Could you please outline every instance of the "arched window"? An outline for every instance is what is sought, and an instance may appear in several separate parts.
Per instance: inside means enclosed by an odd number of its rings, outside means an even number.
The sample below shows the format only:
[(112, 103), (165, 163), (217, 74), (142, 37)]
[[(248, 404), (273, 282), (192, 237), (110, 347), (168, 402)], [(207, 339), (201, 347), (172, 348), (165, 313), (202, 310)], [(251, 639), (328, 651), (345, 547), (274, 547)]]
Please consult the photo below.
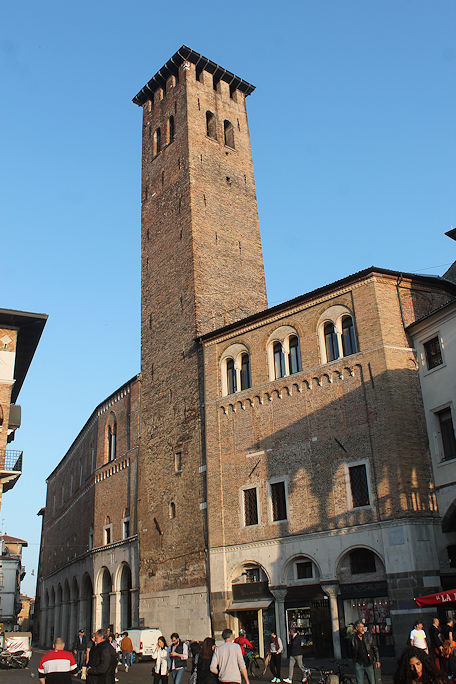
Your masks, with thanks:
[(237, 391), (236, 372), (235, 368), (234, 359), (231, 358), (226, 361), (227, 382), (227, 386), (228, 394), (235, 393)]
[(289, 373), (292, 374), (299, 372), (301, 369), (299, 353), (299, 349), (298, 338), (296, 335), (291, 335), (288, 340), (289, 344)]
[(213, 139), (217, 140), (216, 124), (216, 120), (215, 116), (212, 112), (208, 111), (206, 113), (206, 132), (207, 136)]
[(117, 426), (115, 419), (108, 427), (107, 438), (108, 442), (107, 447), (107, 458), (108, 462), (112, 461), (116, 458)]
[(357, 352), (356, 340), (354, 330), (353, 320), (351, 316), (344, 316), (342, 319), (342, 341), (343, 355), (348, 356)]
[(224, 144), (234, 149), (235, 148), (234, 139), (234, 130), (233, 126), (230, 121), (226, 120), (224, 122)]
[(159, 154), (159, 153), (161, 149), (161, 129), (157, 128), (154, 134), (154, 145), (153, 154), (155, 155)]
[(275, 379), (279, 378), (284, 377), (285, 373), (285, 362), (282, 345), (280, 342), (275, 342), (273, 346), (274, 365)]
[(174, 116), (170, 116), (169, 118), (168, 125), (168, 142), (171, 143), (174, 139), (175, 133), (175, 129)]
[(247, 389), (251, 387), (250, 372), (250, 363), (249, 356), (246, 352), (241, 355), (241, 391)]
[(337, 335), (335, 329), (334, 323), (328, 321), (324, 326), (324, 333), (326, 353), (326, 358), (328, 362), (335, 360), (339, 357), (339, 348), (338, 344)]

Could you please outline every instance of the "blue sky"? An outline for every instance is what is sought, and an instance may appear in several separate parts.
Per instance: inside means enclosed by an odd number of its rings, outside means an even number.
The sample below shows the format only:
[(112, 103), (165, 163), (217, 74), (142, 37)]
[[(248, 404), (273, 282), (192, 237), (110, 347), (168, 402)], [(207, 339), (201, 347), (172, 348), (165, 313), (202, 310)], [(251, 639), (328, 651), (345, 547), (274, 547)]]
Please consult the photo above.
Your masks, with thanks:
[(58, 463), (97, 403), (139, 370), (140, 260), (140, 152), (141, 112), (130, 100), (183, 43), (256, 85), (248, 105), (269, 303), (273, 305), (372, 264), (399, 270), (441, 274), (456, 257), (456, 249), (444, 234), (455, 222), (455, 147), (456, 5), (453, 0), (432, 2), (400, 0), (240, 1), (210, 3), (82, 0), (77, 3), (23, 0), (3, 6), (0, 39), (1, 124), (0, 217), (4, 265), (1, 275), (1, 307), (49, 313), (49, 321), (19, 398), (23, 408), (23, 424), (11, 447), (24, 449), (24, 473), (14, 489), (4, 496), (0, 515), (2, 530), (30, 541), (23, 558), (28, 571), (22, 590), (33, 594), (41, 523), (36, 514), (45, 501), (45, 478)]

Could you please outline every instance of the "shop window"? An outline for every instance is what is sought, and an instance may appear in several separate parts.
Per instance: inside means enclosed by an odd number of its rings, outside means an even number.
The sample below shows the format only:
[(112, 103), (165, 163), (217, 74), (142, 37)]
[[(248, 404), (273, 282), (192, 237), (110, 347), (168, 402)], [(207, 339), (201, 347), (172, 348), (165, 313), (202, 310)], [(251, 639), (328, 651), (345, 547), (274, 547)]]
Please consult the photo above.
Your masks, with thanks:
[(275, 342), (273, 346), (274, 365), (274, 369), (275, 379), (279, 378), (284, 377), (285, 373), (285, 364), (283, 350), (281, 342)]
[(337, 336), (333, 322), (329, 322), (324, 325), (324, 334), (325, 342), (326, 356), (327, 362), (333, 361), (339, 358), (339, 350)]
[(366, 464), (361, 464), (349, 467), (350, 484), (352, 499), (352, 507), (354, 508), (366, 506), (370, 505)]
[(284, 480), (279, 482), (271, 483), (270, 486), (272, 509), (272, 517), (273, 521), (281, 521), (287, 519), (286, 488)]
[(313, 565), (311, 561), (300, 561), (296, 563), (296, 573), (297, 579), (309, 579), (313, 577)]
[(425, 353), (427, 366), (428, 370), (432, 370), (433, 368), (437, 367), (443, 363), (442, 354), (438, 335), (423, 344)]
[(452, 408), (448, 407), (436, 413), (436, 418), (437, 416), (440, 431), (442, 458), (443, 461), (455, 459), (456, 457), (456, 440), (451, 410)]
[(367, 549), (357, 549), (350, 552), (349, 556), (350, 560), (350, 567), (352, 575), (357, 574), (368, 574), (376, 572), (376, 567), (375, 554), (371, 551)]
[(344, 316), (342, 319), (342, 334), (341, 332), (342, 341), (343, 357), (348, 356), (356, 353), (357, 351), (356, 343), (353, 320), (351, 316)]
[(258, 511), (257, 492), (257, 488), (251, 488), (243, 490), (244, 506), (244, 522), (245, 526), (250, 526), (258, 524)]
[(177, 473), (181, 473), (182, 471), (182, 452), (180, 451), (175, 453), (174, 458), (174, 464), (175, 472)]

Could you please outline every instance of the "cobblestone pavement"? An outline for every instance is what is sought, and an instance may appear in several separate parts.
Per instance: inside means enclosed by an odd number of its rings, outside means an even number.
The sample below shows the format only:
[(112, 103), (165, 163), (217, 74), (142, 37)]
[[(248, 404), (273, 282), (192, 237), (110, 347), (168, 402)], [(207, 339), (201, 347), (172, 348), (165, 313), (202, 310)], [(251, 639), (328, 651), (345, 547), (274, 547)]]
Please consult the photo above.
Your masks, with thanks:
[[(34, 649), (32, 659), (29, 666), (23, 670), (8, 670), (0, 669), (0, 684), (29, 684), (33, 681), (38, 684), (38, 677), (37, 668), (44, 651), (38, 649)], [(119, 684), (152, 684), (153, 680), (151, 673), (152, 665), (150, 661), (146, 662), (136, 663), (130, 668), (127, 674), (120, 665), (118, 674)], [(394, 668), (394, 661), (391, 659), (384, 664), (381, 680), (382, 684), (392, 684), (393, 679), (391, 675)], [(334, 667), (334, 661), (310, 661), (305, 664), (313, 667)], [(271, 678), (268, 670), (264, 678), (254, 681), (260, 684), (270, 683)], [(188, 684), (188, 681), (190, 672), (188, 670), (184, 676), (182, 684)], [(300, 678), (295, 671), (294, 684), (300, 684)], [(285, 660), (282, 674), (286, 677)], [(79, 678), (74, 681), (79, 682)], [(172, 681), (170, 677), (170, 684)]]

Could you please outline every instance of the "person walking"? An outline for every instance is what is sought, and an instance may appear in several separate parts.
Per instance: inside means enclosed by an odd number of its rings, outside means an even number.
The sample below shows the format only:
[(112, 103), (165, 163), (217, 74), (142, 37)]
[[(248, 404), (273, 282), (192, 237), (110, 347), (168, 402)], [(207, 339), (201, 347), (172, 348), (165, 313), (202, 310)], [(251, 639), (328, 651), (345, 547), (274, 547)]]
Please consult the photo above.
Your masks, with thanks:
[(441, 669), (441, 661), (443, 641), (442, 640), (442, 631), (440, 627), (440, 623), (438, 618), (436, 616), (433, 620), (430, 630), (430, 640), (431, 654), (434, 660), (437, 669)]
[(65, 643), (63, 638), (57, 637), (54, 642), (52, 650), (47, 653), (42, 657), (38, 668), (39, 680), (41, 684), (70, 684), (72, 679), (77, 673), (77, 664), (73, 654), (69, 651), (65, 651)]
[(238, 637), (234, 639), (234, 643), (238, 644), (241, 648), (241, 650), (247, 669), (249, 663), (249, 659), (247, 655), (247, 650), (251, 651), (255, 651), (253, 644), (247, 639), (245, 630), (240, 628)]
[(412, 647), (418, 648), (426, 651), (426, 653), (429, 653), (427, 642), (426, 635), (424, 631), (422, 621), (418, 621), (414, 624), (414, 628), (410, 634), (410, 643)]
[(453, 632), (454, 626), (453, 619), (450, 618), (445, 625), (442, 630), (442, 641), (448, 641), (452, 642), (454, 641), (453, 636)]
[(210, 667), (215, 647), (215, 640), (211, 637), (206, 637), (203, 642), (200, 652), (197, 654), (196, 669), (196, 684), (217, 684), (217, 677), (211, 672)]
[(129, 636), (128, 637), (128, 632), (124, 632), (123, 637), (120, 644), (122, 657), (122, 663), (124, 666), (125, 672), (128, 672), (130, 665), (131, 667), (132, 661), (133, 647), (132, 642)]
[(214, 674), (218, 676), (218, 681), (228, 684), (241, 684), (243, 677), (245, 684), (249, 684), (249, 680), (240, 645), (233, 642), (233, 633), (231, 629), (226, 629), (222, 631), (223, 644), (215, 648), (210, 665), (210, 671)]
[(181, 641), (179, 636), (176, 632), (171, 635), (172, 646), (169, 654), (171, 661), (171, 667), (170, 669), (173, 680), (173, 684), (180, 684), (188, 659), (188, 648), (186, 644)]
[(82, 667), (86, 666), (87, 660), (87, 652), (88, 640), (85, 634), (84, 629), (80, 629), (77, 636), (75, 638), (73, 648), (73, 653), (75, 657), (77, 664), (78, 673), (82, 673)]
[(374, 666), (380, 669), (378, 650), (372, 637), (366, 629), (362, 621), (355, 622), (351, 646), (356, 679), (358, 684), (363, 684), (365, 674), (370, 684), (375, 684)]
[(283, 645), (282, 641), (275, 632), (271, 632), (271, 640), (269, 650), (270, 657), (270, 661), (269, 665), (272, 675), (273, 673), (272, 683), (278, 684), (281, 680), (281, 661), (283, 650)]
[(288, 646), (289, 664), (289, 668), (288, 677), (283, 680), (286, 684), (291, 684), (293, 676), (294, 668), (295, 664), (297, 664), (304, 676), (305, 670), (302, 659), (303, 655), (303, 650), (301, 642), (301, 635), (299, 635), (296, 629), (292, 627), (290, 630), (290, 638)]
[(168, 680), (168, 675), (170, 667), (169, 649), (167, 645), (165, 637), (161, 636), (157, 639), (157, 644), (152, 654), (152, 658), (155, 660), (155, 664), (153, 668), (154, 684), (167, 684)]
[(87, 684), (114, 684), (115, 680), (115, 672), (117, 657), (114, 649), (109, 642), (105, 630), (100, 629), (95, 632), (94, 639), (95, 645), (90, 649), (89, 660), (87, 668)]

